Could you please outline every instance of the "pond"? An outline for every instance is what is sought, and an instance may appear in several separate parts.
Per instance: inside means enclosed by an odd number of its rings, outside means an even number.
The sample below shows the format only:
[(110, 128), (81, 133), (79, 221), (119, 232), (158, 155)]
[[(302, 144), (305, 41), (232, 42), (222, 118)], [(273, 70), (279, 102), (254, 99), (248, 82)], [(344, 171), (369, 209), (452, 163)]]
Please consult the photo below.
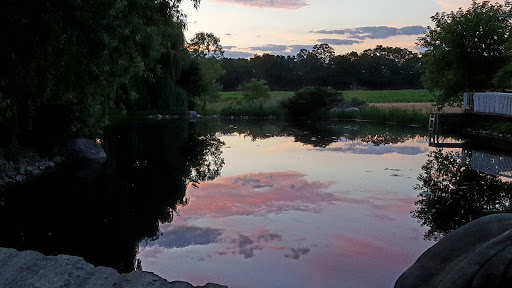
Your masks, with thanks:
[(197, 286), (213, 282), (235, 287), (392, 287), (398, 276), (443, 235), (478, 217), (510, 210), (512, 158), (507, 144), (496, 144), (458, 137), (443, 138), (445, 142), (461, 143), (443, 149), (429, 146), (429, 138), (423, 130), (390, 125), (380, 125), (361, 122), (336, 122), (318, 125), (294, 126), (275, 120), (253, 122), (249, 121), (203, 120), (191, 123), (178, 120), (143, 120), (114, 126), (107, 130), (103, 142), (108, 158), (104, 166), (91, 172), (75, 166), (66, 167), (33, 182), (9, 188), (0, 195), (0, 222), (3, 228), (0, 246), (37, 250), (47, 254), (68, 254), (81, 256), (93, 264), (113, 267), (122, 273), (138, 269), (152, 272), (166, 279), (187, 281)]

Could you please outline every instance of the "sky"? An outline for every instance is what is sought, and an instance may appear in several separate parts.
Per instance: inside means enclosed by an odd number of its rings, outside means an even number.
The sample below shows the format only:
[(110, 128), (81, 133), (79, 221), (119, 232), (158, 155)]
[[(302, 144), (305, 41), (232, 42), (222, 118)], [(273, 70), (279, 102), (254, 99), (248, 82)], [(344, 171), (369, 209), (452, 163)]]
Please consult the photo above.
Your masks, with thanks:
[[(418, 52), (417, 38), (423, 35), (426, 27), (432, 24), (430, 17), (437, 12), (448, 12), (456, 10), (461, 6), (464, 10), (471, 5), (471, 0), (298, 0), (202, 0), (198, 10), (194, 10), (191, 1), (182, 3), (182, 8), (188, 17), (185, 38), (190, 39), (196, 32), (205, 32), (212, 33), (220, 39), (227, 58), (249, 58), (256, 54), (270, 53), (276, 55), (296, 55), (299, 50), (304, 48), (310, 51), (315, 44), (327, 43), (333, 47), (338, 55), (354, 51), (359, 52), (380, 45), (405, 48)], [(499, 4), (505, 1), (499, 0)]]

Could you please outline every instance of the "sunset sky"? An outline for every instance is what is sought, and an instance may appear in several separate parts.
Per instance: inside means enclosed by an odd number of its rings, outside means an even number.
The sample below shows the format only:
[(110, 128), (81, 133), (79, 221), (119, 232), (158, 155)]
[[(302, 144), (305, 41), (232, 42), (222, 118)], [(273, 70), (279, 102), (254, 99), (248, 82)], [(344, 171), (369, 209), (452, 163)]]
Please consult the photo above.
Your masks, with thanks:
[(234, 58), (247, 58), (257, 54), (269, 53), (276, 55), (296, 55), (299, 50), (303, 48), (310, 50), (315, 44), (326, 43), (330, 45), (336, 50), (336, 54), (342, 54), (352, 51), (360, 52), (366, 49), (381, 45), (407, 48), (417, 52), (416, 39), (422, 35), (425, 27), (432, 24), (430, 17), (437, 12), (457, 10), (459, 7), (466, 8), (470, 6), (472, 0), (293, 0), (202, 0), (199, 10), (193, 10), (192, 3), (185, 2), (182, 7), (187, 15), (188, 29), (184, 34), (188, 40), (197, 32), (210, 32), (221, 38), (221, 43), (225, 51), (225, 57)]

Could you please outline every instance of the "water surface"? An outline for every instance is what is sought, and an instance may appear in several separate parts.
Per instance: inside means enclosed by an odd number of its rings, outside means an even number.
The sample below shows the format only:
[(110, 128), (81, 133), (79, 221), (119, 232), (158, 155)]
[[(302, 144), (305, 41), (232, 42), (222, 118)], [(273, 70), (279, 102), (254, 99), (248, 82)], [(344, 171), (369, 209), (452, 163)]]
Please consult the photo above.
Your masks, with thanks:
[(512, 198), (512, 154), (509, 143), (495, 143), (486, 139), (467, 139), (463, 137), (439, 138), (453, 148), (438, 148), (430, 146), (425, 132), (418, 129), (358, 122), (334, 122), (325, 124), (292, 126), (280, 121), (219, 121), (137, 120), (108, 127), (101, 141), (108, 157), (102, 167), (70, 162), (54, 172), (22, 185), (9, 186), (0, 191), (0, 246), (39, 251), (47, 255), (68, 254), (82, 257), (91, 264), (112, 267), (123, 273), (139, 269), (153, 272), (169, 280), (182, 280), (198, 285), (215, 282), (233, 287), (392, 287), (398, 276), (416, 260), (418, 256), (446, 234), (475, 219), (493, 213), (511, 212)]
[[(142, 261), (143, 270), (151, 271), (168, 279), (181, 279), (200, 286), (208, 282), (222, 283), (232, 287), (392, 287), (395, 280), (422, 252), (434, 243), (423, 239), (425, 231), (411, 215), (418, 192), (413, 189), (430, 150), (426, 138), (412, 134), (408, 139), (393, 137), (385, 131), (380, 135), (366, 135), (357, 139), (331, 136), (330, 144), (322, 143), (314, 147), (315, 143), (322, 135), (307, 133), (311, 145), (298, 142), (296, 137), (283, 136), (254, 139), (242, 131), (238, 133), (236, 125), (229, 134), (217, 133), (217, 137), (223, 142), (222, 155), (225, 161), (220, 177), (196, 187), (189, 185), (186, 192), (187, 204), (179, 209), (179, 217), (175, 217), (172, 223), (160, 225), (161, 234), (156, 241), (142, 241), (138, 258)], [(341, 128), (347, 131), (362, 129), (358, 123), (351, 123)]]

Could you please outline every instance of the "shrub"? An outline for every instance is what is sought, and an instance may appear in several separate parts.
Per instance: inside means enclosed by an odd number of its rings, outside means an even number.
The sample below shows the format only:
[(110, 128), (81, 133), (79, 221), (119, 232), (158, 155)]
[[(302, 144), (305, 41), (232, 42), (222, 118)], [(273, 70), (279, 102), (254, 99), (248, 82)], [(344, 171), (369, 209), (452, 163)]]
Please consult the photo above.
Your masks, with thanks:
[(282, 103), (282, 105), (286, 112), (289, 119), (294, 121), (301, 120), (310, 120), (327, 118), (328, 111), (337, 106), (343, 100), (341, 93), (331, 88), (319, 87), (306, 87), (295, 92), (294, 96)]
[(270, 98), (270, 89), (266, 81), (262, 80), (259, 80), (253, 79), (251, 81), (240, 85), (238, 89), (238, 90), (242, 92), (245, 100), (252, 101), (260, 99), (266, 99)]

